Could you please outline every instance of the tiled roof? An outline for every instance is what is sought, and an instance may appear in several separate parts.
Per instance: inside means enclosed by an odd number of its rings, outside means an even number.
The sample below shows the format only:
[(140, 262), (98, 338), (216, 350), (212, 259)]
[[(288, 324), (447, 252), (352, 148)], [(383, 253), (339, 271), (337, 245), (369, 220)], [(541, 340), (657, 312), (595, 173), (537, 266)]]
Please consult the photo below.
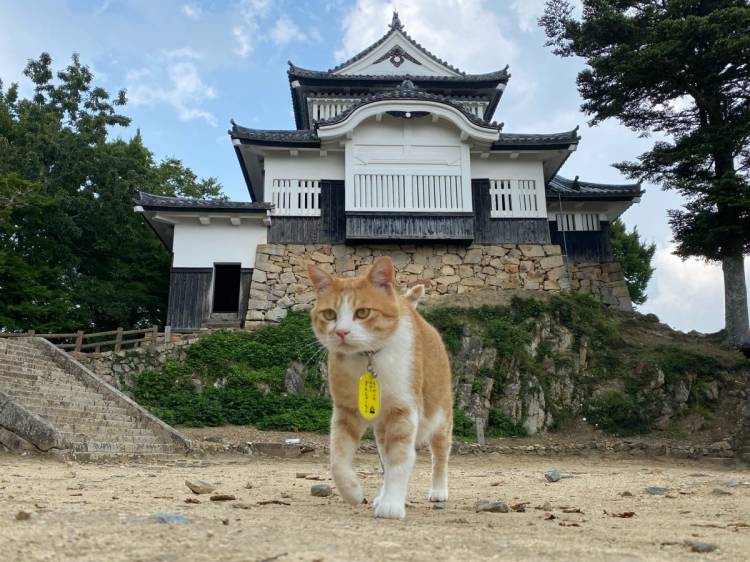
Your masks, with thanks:
[(394, 10), (392, 21), (389, 27), (389, 31), (377, 41), (356, 55), (336, 66), (328, 70), (328, 73), (334, 73), (344, 68), (361, 59), (385, 42), (390, 36), (397, 32), (401, 33), (408, 42), (423, 54), (435, 62), (459, 74), (464, 75), (465, 73), (441, 59), (429, 51), (407, 34), (404, 29), (397, 12)]
[(401, 84), (398, 88), (363, 98), (343, 112), (329, 119), (320, 121), (315, 124), (319, 127), (329, 125), (341, 122), (348, 118), (354, 111), (365, 105), (379, 101), (392, 100), (412, 100), (435, 101), (453, 107), (459, 111), (474, 124), (485, 128), (499, 130), (500, 126), (494, 123), (490, 123), (467, 111), (465, 107), (445, 96), (434, 94), (418, 89), (408, 80), (403, 80)]
[(508, 71), (508, 67), (494, 72), (479, 74), (467, 74), (463, 73), (458, 76), (407, 75), (400, 74), (396, 75), (392, 74), (373, 75), (367, 74), (332, 74), (331, 71), (318, 71), (299, 67), (289, 62), (289, 68), (287, 72), (290, 77), (320, 78), (321, 79), (345, 81), (360, 80), (382, 81), (385, 80), (397, 81), (408, 79), (415, 81), (460, 82), (483, 82), (487, 81), (500, 82), (507, 82), (510, 76)]
[(555, 197), (559, 194), (566, 198), (608, 197), (639, 197), (643, 192), (640, 183), (626, 184), (607, 184), (579, 181), (577, 177), (572, 180), (556, 175), (549, 182), (547, 186), (548, 194)]
[(262, 141), (288, 143), (308, 143), (316, 146), (319, 142), (315, 131), (309, 129), (295, 130), (274, 130), (254, 129), (240, 126), (232, 121), (232, 128), (228, 132), (232, 139), (236, 139), (254, 141)]
[(245, 202), (240, 202), (216, 199), (212, 200), (205, 200), (190, 198), (163, 196), (150, 194), (138, 191), (138, 195), (134, 200), (135, 203), (147, 209), (162, 210), (187, 210), (224, 211), (251, 212), (264, 212), (273, 208), (273, 204), (267, 203)]
[(534, 133), (530, 134), (506, 133), (501, 133), (499, 140), (493, 144), (493, 148), (510, 148), (520, 146), (544, 146), (552, 144), (571, 143), (577, 143), (580, 139), (578, 132), (578, 126), (574, 130), (559, 133), (543, 134)]

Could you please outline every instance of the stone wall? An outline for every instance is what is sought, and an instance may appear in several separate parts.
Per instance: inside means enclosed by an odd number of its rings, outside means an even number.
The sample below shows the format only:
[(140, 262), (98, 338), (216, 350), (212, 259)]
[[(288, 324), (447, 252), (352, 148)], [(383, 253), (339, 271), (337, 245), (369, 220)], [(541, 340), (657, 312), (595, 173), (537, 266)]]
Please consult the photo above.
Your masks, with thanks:
[(425, 283), (427, 296), (462, 294), (482, 290), (519, 290), (557, 292), (571, 289), (597, 293), (609, 304), (623, 308), (630, 308), (630, 301), (624, 302), (621, 294), (628, 294), (618, 264), (571, 264), (569, 276), (559, 245), (437, 245), (382, 245), (372, 246), (268, 244), (258, 245), (245, 326), (251, 330), (267, 322), (278, 322), (286, 316), (289, 310), (305, 310), (311, 308), (315, 296), (307, 276), (307, 263), (316, 263), (328, 272), (341, 276), (353, 276), (362, 273), (378, 255), (387, 255), (392, 258), (397, 272), (397, 283), (402, 286)]
[(171, 343), (154, 346), (146, 346), (115, 352), (89, 353), (82, 353), (70, 352), (74, 358), (109, 384), (121, 390), (131, 385), (135, 376), (147, 370), (160, 368), (169, 359), (184, 360), (186, 356), (187, 346), (198, 340), (196, 336)]

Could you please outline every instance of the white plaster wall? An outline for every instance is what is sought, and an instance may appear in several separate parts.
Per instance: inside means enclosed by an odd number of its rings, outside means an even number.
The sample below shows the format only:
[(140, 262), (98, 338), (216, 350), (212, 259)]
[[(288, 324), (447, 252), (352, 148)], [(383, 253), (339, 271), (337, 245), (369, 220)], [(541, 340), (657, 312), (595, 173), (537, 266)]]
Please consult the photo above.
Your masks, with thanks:
[(479, 179), (501, 179), (534, 180), (539, 185), (544, 186), (543, 163), (541, 159), (537, 160), (517, 158), (518, 159), (511, 159), (506, 155), (501, 156), (497, 155), (491, 155), (487, 158), (481, 158), (479, 155), (471, 154), (471, 177)]
[(242, 268), (253, 268), (255, 263), (256, 246), (267, 242), (267, 227), (258, 219), (243, 219), (239, 226), (230, 225), (229, 219), (212, 218), (210, 225), (199, 224), (196, 218), (193, 222), (183, 222), (175, 224), (173, 248), (173, 267), (211, 267), (216, 263), (240, 263)]
[(344, 155), (343, 151), (328, 151), (325, 156), (321, 156), (319, 151), (304, 151), (300, 150), (296, 156), (292, 156), (289, 151), (269, 152), (265, 158), (264, 166), (265, 170), (265, 189), (266, 203), (271, 201), (271, 188), (274, 179), (344, 180), (345, 174)]

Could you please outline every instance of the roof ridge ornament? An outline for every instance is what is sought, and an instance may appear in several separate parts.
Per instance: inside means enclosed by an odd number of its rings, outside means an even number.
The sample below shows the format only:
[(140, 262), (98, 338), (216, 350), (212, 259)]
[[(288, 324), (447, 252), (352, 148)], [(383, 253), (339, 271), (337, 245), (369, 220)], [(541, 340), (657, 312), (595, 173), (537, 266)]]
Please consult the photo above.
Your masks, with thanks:
[(392, 21), (389, 27), (392, 31), (402, 31), (403, 29), (403, 25), (401, 21), (400, 20), (397, 10), (393, 11)]
[(408, 79), (404, 79), (401, 83), (398, 88), (399, 91), (411, 91), (418, 90), (418, 89), (412, 81)]

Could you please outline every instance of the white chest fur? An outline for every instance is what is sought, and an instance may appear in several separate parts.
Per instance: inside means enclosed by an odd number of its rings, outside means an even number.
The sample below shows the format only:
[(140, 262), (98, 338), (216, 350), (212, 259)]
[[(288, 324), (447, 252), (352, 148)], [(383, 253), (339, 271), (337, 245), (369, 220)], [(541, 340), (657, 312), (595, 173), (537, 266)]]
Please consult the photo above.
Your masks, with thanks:
[[(415, 399), (412, 384), (412, 370), (414, 358), (414, 334), (411, 318), (407, 315), (403, 315), (400, 320), (398, 329), (387, 342), (373, 357), (373, 367), (377, 375), (381, 394), (381, 409), (396, 404), (403, 404), (409, 406), (415, 406)], [(343, 364), (355, 381), (367, 370), (367, 359), (365, 355), (359, 354), (348, 355)]]

